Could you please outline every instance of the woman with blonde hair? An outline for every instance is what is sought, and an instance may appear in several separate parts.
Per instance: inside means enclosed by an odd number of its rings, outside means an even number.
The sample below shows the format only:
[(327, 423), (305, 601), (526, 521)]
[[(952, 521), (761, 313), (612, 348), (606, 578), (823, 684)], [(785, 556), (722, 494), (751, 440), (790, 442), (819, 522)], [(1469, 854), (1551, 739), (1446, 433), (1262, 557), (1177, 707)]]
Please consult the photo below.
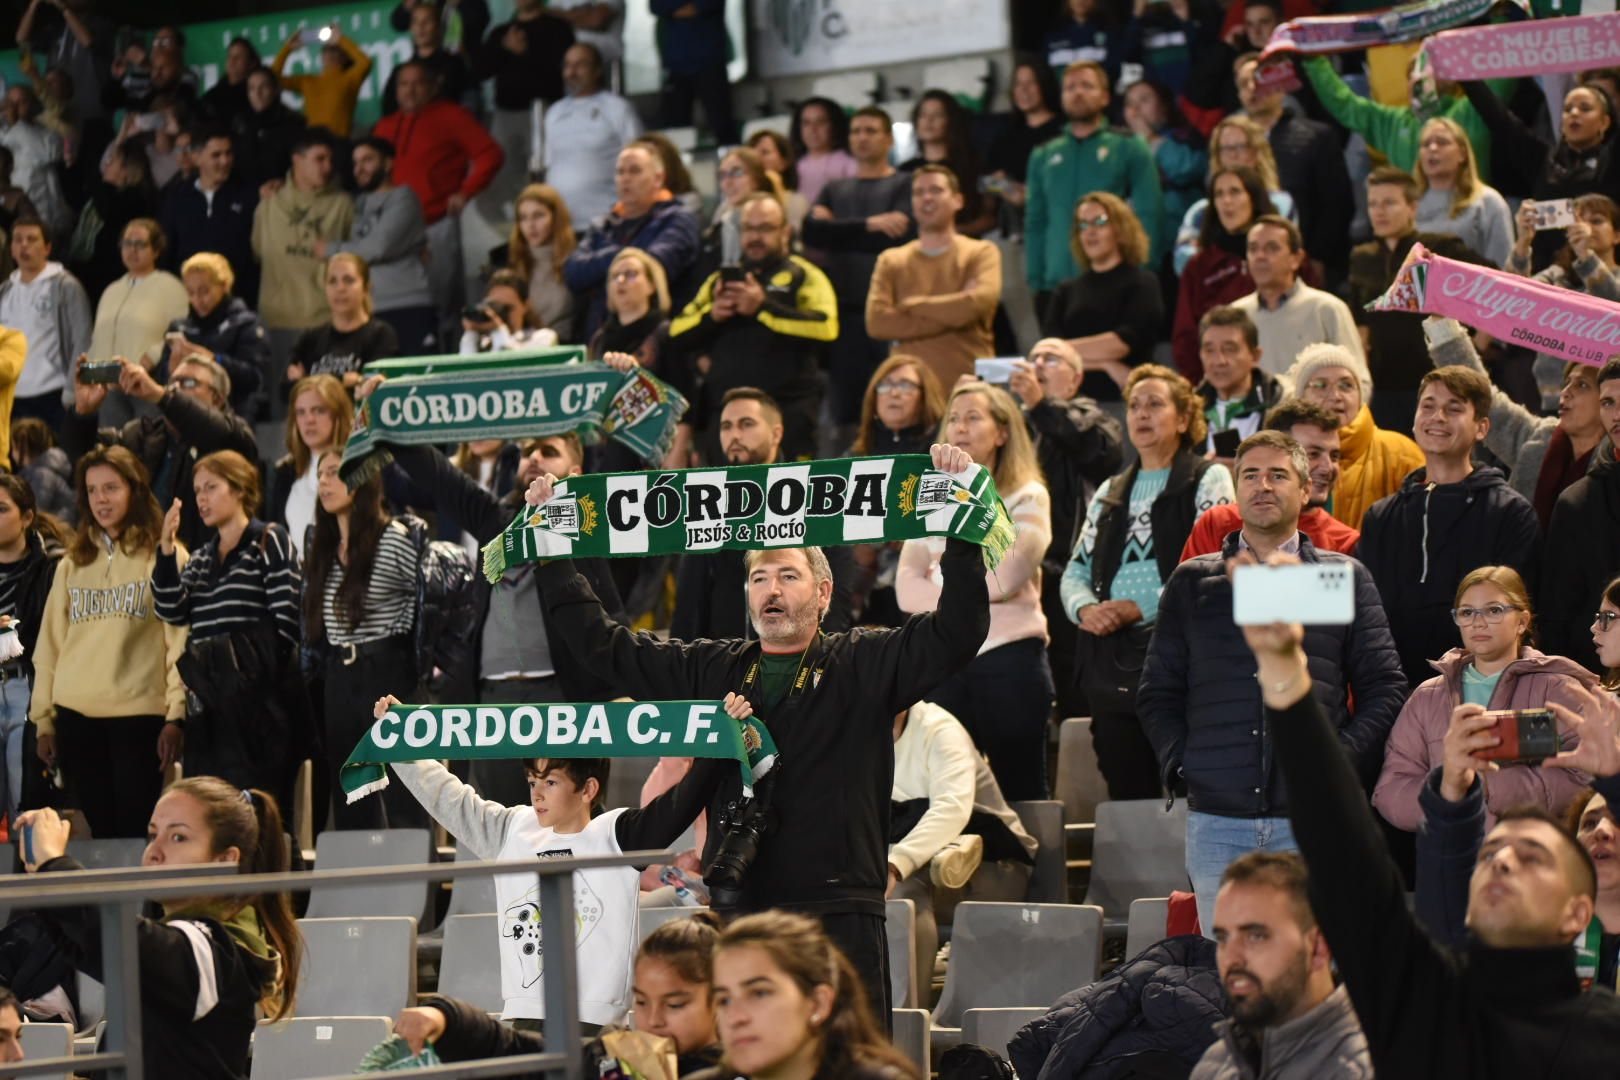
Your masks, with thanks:
[(348, 393), (338, 379), (330, 375), (309, 375), (299, 380), (292, 388), (285, 428), (285, 443), (288, 453), (274, 463), (266, 520), (285, 525), (295, 547), (302, 553), (308, 528), (314, 523), (317, 501), (317, 461), (322, 453), (345, 444), (353, 428), (354, 406)]
[(248, 415), (248, 404), (260, 390), (270, 359), (269, 336), (257, 314), (244, 300), (231, 294), (236, 280), (233, 268), (224, 256), (211, 252), (199, 252), (187, 258), (179, 270), (189, 305), (189, 314), (168, 324), (157, 372), (160, 377), (194, 354), (217, 362), (230, 376), (230, 406), (240, 415)]
[(713, 960), (714, 1000), (723, 1055), (722, 1066), (694, 1074), (691, 1080), (768, 1080), (918, 1080), (917, 1069), (891, 1046), (874, 1016), (870, 996), (850, 959), (833, 943), (819, 921), (807, 916), (777, 910), (740, 917), (720, 932)]
[(186, 774), (218, 776), (237, 788), (257, 787), (274, 793), (279, 801), (291, 805), (294, 769), (314, 748), (308, 724), (308, 705), (294, 667), (300, 635), (301, 575), (297, 553), (285, 527), (258, 519), (261, 498), (259, 465), (227, 449), (203, 456), (193, 467), (193, 497), (201, 520), (215, 535), (181, 565), (176, 544), (183, 499), (176, 497), (165, 516), (152, 578), (153, 605), (161, 621), (187, 630), (186, 650), (179, 667), (188, 689)]
[(1092, 704), (1092, 739), (1111, 800), (1157, 798), (1161, 791), (1158, 759), (1136, 715), (1136, 691), (1163, 588), (1198, 517), (1211, 506), (1236, 501), (1231, 472), (1202, 457), (1207, 428), (1202, 398), (1186, 378), (1166, 367), (1150, 364), (1133, 369), (1125, 385), (1128, 436), (1139, 458), (1099, 487), (1089, 506), (1072, 559), (1064, 572), (1060, 591), (1064, 611), (1080, 628), (1075, 668)]
[(557, 190), (546, 184), (530, 184), (519, 193), (514, 203), (514, 219), (507, 244), (494, 253), (497, 268), (503, 265), (521, 275), (528, 284), (527, 306), (539, 326), (553, 329), (562, 341), (570, 341), (574, 319), (574, 296), (563, 281), (562, 266), (577, 245), (577, 239), (568, 207)]
[(1080, 392), (1095, 399), (1117, 401), (1131, 367), (1146, 361), (1166, 322), (1161, 288), (1157, 276), (1147, 267), (1150, 245), (1146, 231), (1129, 204), (1112, 193), (1099, 191), (1084, 195), (1077, 206), (1071, 229), (1071, 246), (1081, 274), (1054, 289), (1041, 318), (1041, 336), (1065, 339), (1080, 355), (1086, 369)]
[(1456, 236), (1471, 249), (1499, 267), (1506, 265), (1514, 240), (1512, 218), (1504, 196), (1480, 178), (1473, 145), (1462, 126), (1449, 117), (1435, 117), (1424, 123), (1419, 134), (1419, 152), (1414, 171), (1420, 196), (1417, 208), (1416, 228), (1420, 231)]
[(360, 383), (364, 365), (374, 360), (399, 355), (398, 339), (391, 324), (374, 317), (369, 265), (357, 254), (346, 252), (329, 257), (324, 271), (325, 293), (331, 316), (329, 323), (303, 332), (294, 345), (286, 372), (288, 388), (308, 375), (328, 374), (339, 378), (345, 387), (351, 389)]
[[(1247, 117), (1236, 115), (1223, 118), (1210, 133), (1209, 178), (1212, 182), (1218, 170), (1239, 167), (1252, 168), (1258, 173), (1276, 213), (1298, 224), (1298, 211), (1293, 197), (1281, 188), (1276, 161), (1265, 130)], [(1197, 251), (1204, 217), (1209, 211), (1209, 198), (1201, 198), (1188, 208), (1177, 233), (1173, 259), (1174, 270), (1179, 274)]]
[(671, 299), (667, 277), (659, 261), (641, 249), (628, 247), (616, 254), (609, 268), (606, 285), (607, 320), (592, 338), (588, 348), (588, 357), (599, 360), (608, 353), (627, 353), (635, 357), (640, 366), (658, 373), (662, 350), (667, 341)]
[[(1046, 650), (1048, 629), (1040, 601), (1042, 561), (1051, 539), (1049, 497), (1022, 411), (1008, 391), (979, 381), (961, 382), (949, 397), (937, 440), (965, 448), (976, 463), (990, 471), (1018, 534), (1013, 547), (987, 576), (990, 599), (990, 630), (974, 661), (938, 687), (928, 699), (955, 715), (986, 754), (1003, 794), (1010, 800), (1045, 799), (1048, 791), (1045, 768), (1046, 728), (1054, 698), (1054, 686)], [(939, 601), (944, 539), (907, 540), (901, 552), (894, 590), (902, 612), (934, 611)]]
[(132, 452), (120, 446), (96, 447), (79, 460), (75, 479), (80, 521), (53, 580), (34, 654), (35, 681), (29, 716), (37, 727), (37, 755), (47, 766), (60, 764), (96, 837), (142, 837), (151, 806), (158, 798), (165, 769), (179, 760), (183, 752), (186, 699), (177, 664), (185, 648), (186, 630), (160, 622), (150, 601), (150, 586), (165, 521), (151, 490), (147, 470)]

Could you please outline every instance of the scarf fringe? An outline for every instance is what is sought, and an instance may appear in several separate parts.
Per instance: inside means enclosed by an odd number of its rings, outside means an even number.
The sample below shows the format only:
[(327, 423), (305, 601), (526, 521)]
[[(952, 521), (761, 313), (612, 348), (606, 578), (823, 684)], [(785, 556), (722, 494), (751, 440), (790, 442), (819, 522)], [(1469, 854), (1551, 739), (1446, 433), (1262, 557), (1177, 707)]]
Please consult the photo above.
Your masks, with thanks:
[(377, 443), (370, 451), (347, 466), (340, 469), (346, 484), (351, 493), (367, 483), (381, 476), (388, 466), (394, 462), (394, 456), (385, 444)]
[(389, 784), (385, 768), (382, 768), (383, 775), (379, 779), (365, 783), (346, 793), (346, 804), (351, 805), (370, 794), (384, 790)]
[(505, 533), (504, 531), (481, 548), (483, 574), (491, 585), (498, 583), (508, 569), (505, 548)]

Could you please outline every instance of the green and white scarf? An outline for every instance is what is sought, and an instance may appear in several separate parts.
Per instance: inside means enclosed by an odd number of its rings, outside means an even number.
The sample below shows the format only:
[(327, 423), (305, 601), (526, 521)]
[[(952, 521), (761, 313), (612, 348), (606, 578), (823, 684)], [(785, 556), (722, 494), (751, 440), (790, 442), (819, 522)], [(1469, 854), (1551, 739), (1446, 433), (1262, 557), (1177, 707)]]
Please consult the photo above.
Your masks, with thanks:
[(512, 523), (483, 549), (485, 575), (494, 583), (513, 565), (562, 557), (605, 557), (875, 543), (950, 535), (982, 545), (987, 566), (993, 569), (1013, 543), (1016, 534), (989, 472), (974, 463), (958, 475), (935, 471), (929, 455), (911, 454), (718, 468), (585, 475), (559, 481), (553, 498), (540, 507), (524, 506)]
[(687, 407), (684, 397), (639, 367), (625, 374), (603, 364), (575, 362), (579, 349), (546, 349), (465, 357), (437, 357), (381, 361), (367, 366), (367, 372), (390, 375), (360, 406), (355, 428), (345, 448), (339, 473), (351, 489), (378, 475), (391, 460), (388, 445), (428, 445), (490, 439), (532, 438), (578, 432), (588, 443), (605, 435), (631, 448), (648, 462), (660, 462), (672, 443), (677, 422)]
[(578, 704), (510, 705), (395, 705), (369, 727), (343, 765), (339, 778), (349, 804), (389, 785), (384, 763), (429, 760), (552, 758), (677, 757), (729, 758), (739, 762), (745, 795), (752, 795), (752, 784), (775, 764), (777, 751), (768, 729), (756, 718), (738, 722), (727, 715), (719, 701), (613, 702)]

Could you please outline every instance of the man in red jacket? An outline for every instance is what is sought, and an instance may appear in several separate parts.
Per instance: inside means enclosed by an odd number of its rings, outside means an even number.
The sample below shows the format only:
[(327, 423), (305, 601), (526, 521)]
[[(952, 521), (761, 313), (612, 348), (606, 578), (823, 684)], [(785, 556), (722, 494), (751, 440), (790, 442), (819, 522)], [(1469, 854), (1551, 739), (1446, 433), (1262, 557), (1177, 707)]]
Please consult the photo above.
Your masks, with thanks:
[[(1353, 555), (1360, 533), (1334, 518), (1325, 510), (1340, 475), (1339, 418), (1320, 406), (1291, 397), (1285, 399), (1266, 415), (1265, 428), (1287, 433), (1305, 449), (1309, 467), (1310, 488), (1298, 527), (1318, 550)], [(1180, 555), (1180, 561), (1184, 562), (1196, 556), (1219, 552), (1227, 535), (1243, 527), (1237, 504), (1224, 504), (1211, 508), (1199, 517)]]
[(398, 111), (375, 124), (373, 135), (387, 140), (395, 147), (394, 182), (411, 188), (422, 204), (429, 250), (429, 280), (442, 317), (459, 310), (464, 298), (459, 215), (468, 202), (490, 184), (504, 163), (504, 152), (468, 109), (440, 98), (437, 77), (430, 68), (414, 59), (398, 68), (396, 86)]

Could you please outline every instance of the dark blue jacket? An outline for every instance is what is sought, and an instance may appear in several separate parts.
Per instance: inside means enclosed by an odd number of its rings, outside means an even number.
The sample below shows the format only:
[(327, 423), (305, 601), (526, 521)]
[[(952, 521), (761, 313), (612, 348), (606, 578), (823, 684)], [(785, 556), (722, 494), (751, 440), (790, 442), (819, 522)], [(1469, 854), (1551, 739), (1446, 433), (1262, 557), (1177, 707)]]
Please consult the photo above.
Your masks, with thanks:
[[(1145, 661), (1137, 713), (1156, 750), (1167, 789), (1185, 782), (1190, 810), (1230, 817), (1274, 817), (1288, 814), (1288, 798), (1273, 759), (1272, 737), (1265, 720), (1253, 654), (1233, 620), (1233, 593), (1224, 562), (1237, 553), (1239, 532), (1228, 535), (1221, 554), (1196, 557), (1178, 566), (1163, 589), (1156, 626)], [(1347, 626), (1306, 626), (1304, 643), (1316, 696), (1365, 782), (1370, 785), (1382, 764), (1385, 741), (1402, 705), (1407, 690), (1376, 587), (1365, 566), (1346, 556), (1319, 551), (1301, 534), (1299, 557), (1303, 563), (1345, 562), (1355, 570), (1356, 620)], [(1354, 690), (1355, 711), (1349, 711), (1349, 693)]]
[[(168, 331), (182, 333), (188, 341), (208, 349), (231, 378), (230, 402), (233, 410), (242, 413), (261, 385), (263, 373), (269, 366), (270, 344), (267, 333), (255, 311), (241, 297), (227, 296), (207, 317), (199, 317), (192, 308), (185, 317), (171, 322)], [(169, 371), (171, 348), (166, 342), (158, 366), (159, 377), (164, 379)]]
[(1152, 1052), (1174, 1056), (1191, 1068), (1215, 1040), (1214, 1024), (1224, 1018), (1224, 996), (1216, 964), (1215, 943), (1199, 935), (1183, 935), (1160, 941), (1114, 970), (1108, 977), (1063, 995), (1045, 1015), (1027, 1024), (1015, 1034), (1008, 1046), (1010, 1060), (1019, 1076), (1035, 1080), (1098, 1080), (1115, 1077), (1128, 1059)]
[(671, 296), (681, 293), (680, 283), (695, 261), (699, 250), (700, 232), (697, 218), (673, 198), (655, 204), (646, 215), (635, 219), (622, 218), (617, 209), (595, 222), (580, 236), (578, 244), (565, 262), (563, 270), (565, 282), (586, 307), (585, 340), (595, 333), (605, 317), (604, 287), (612, 260), (626, 247), (640, 248), (656, 259), (665, 271)]
[(1517, 570), (1534, 593), (1539, 564), (1540, 526), (1531, 503), (1509, 486), (1501, 469), (1480, 466), (1457, 484), (1429, 485), (1424, 468), (1411, 472), (1399, 490), (1374, 504), (1364, 516), (1356, 554), (1376, 580), (1409, 688), (1414, 688), (1434, 675), (1430, 662), (1459, 644), (1458, 632), (1450, 613), (1458, 584), (1468, 572), (1486, 565), (1507, 565)]
[(229, 183), (216, 192), (211, 203), (192, 181), (169, 187), (161, 209), (160, 222), (168, 239), (161, 265), (177, 275), (187, 258), (199, 252), (214, 252), (226, 257), (237, 276), (232, 292), (237, 296), (257, 298), (259, 279), (258, 263), (252, 248), (252, 226), (259, 198), (258, 188)]
[[(729, 42), (725, 21), (725, 0), (651, 0), (651, 13), (658, 18), (656, 35), (663, 68), (672, 73), (690, 75), (725, 65), (728, 59)], [(686, 18), (673, 17), (675, 12), (690, 5), (698, 10), (694, 16)]]

